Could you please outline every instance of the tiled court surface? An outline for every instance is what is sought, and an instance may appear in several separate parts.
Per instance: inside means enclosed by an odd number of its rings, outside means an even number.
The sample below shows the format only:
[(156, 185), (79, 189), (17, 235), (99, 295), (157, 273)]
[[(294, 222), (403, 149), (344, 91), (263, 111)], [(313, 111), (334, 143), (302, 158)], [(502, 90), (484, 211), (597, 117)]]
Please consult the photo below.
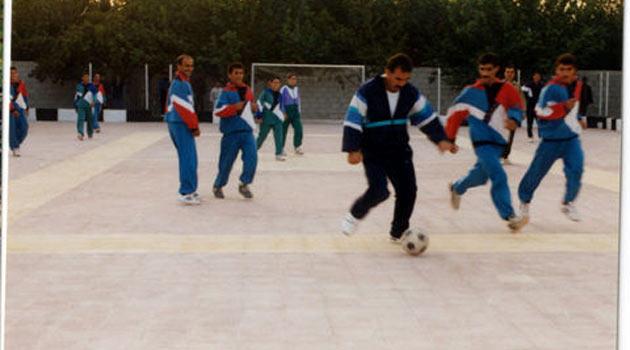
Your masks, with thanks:
[[(393, 207), (393, 197), (370, 214), (355, 237), (347, 238), (338, 233), (339, 219), (366, 184), (361, 168), (346, 165), (340, 150), (339, 125), (306, 124), (305, 157), (290, 156), (286, 164), (273, 161), (271, 138), (261, 150), (253, 201), (244, 201), (236, 192), (239, 165), (233, 173), (224, 202), (211, 198), (210, 188), (216, 172), (219, 138), (215, 125), (204, 125), (198, 144), (200, 189), (204, 202), (200, 207), (182, 207), (176, 202), (177, 176), (175, 153), (164, 124), (104, 124), (104, 133), (82, 144), (75, 140), (72, 123), (33, 123), (20, 159), (11, 159), (7, 309), (7, 349), (21, 349), (445, 349), (615, 349), (620, 133), (590, 129), (583, 137), (587, 158), (585, 183), (578, 203), (584, 220), (576, 225), (558, 211), (564, 183), (560, 167), (543, 182), (532, 207), (532, 222), (518, 235), (510, 234), (491, 206), (488, 186), (466, 193), (459, 213), (448, 207), (446, 183), (465, 173), (475, 160), (471, 150), (465, 146), (458, 155), (440, 155), (424, 137), (412, 129), (419, 193), (412, 225), (423, 228), (432, 238), (427, 255), (411, 259), (385, 240)], [(518, 132), (512, 166), (507, 167), (513, 194), (536, 145), (525, 142), (523, 131)]]

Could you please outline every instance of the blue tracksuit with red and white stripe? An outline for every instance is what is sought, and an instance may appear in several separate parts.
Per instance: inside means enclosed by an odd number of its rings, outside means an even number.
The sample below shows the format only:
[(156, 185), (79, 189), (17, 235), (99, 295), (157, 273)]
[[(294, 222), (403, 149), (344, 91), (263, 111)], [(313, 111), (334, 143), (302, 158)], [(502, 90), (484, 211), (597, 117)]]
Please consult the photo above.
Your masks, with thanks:
[(28, 94), (24, 82), (20, 80), (20, 81), (11, 83), (10, 88), (11, 99), (10, 108), (10, 120), (9, 124), (10, 130), (10, 137), (9, 141), (11, 150), (18, 149), (27, 136), (28, 130), (28, 123), (26, 115), (26, 111), (28, 108)]
[(178, 72), (169, 89), (168, 93), (165, 119), (168, 124), (169, 133), (177, 151), (179, 162), (179, 177), (180, 181), (179, 194), (186, 195), (196, 192), (198, 184), (197, 170), (198, 162), (196, 146), (193, 131), (198, 130), (198, 118), (194, 110), (193, 91), (187, 77), (182, 73)]
[(455, 100), (453, 106), (449, 108), (446, 129), (447, 136), (454, 141), (459, 127), (464, 119), (468, 120), (470, 137), (478, 160), (467, 175), (457, 180), (453, 185), (453, 190), (460, 195), (465, 193), (468, 189), (483, 185), (489, 180), (492, 182), (491, 195), (494, 204), (501, 218), (507, 220), (514, 214), (508, 182), (507, 175), (500, 162), (501, 157), (507, 144), (509, 132), (504, 126), (505, 121), (509, 118), (520, 124), (523, 106), (519, 93), (510, 83), (498, 82), (488, 86), (478, 81), (474, 84), (465, 88)]
[(243, 116), (243, 111), (237, 111), (235, 104), (244, 101), (255, 103), (253, 93), (247, 85), (243, 84), (239, 86), (229, 82), (220, 94), (214, 111), (214, 115), (220, 118), (220, 130), (223, 134), (221, 142), (221, 147), (219, 163), (219, 171), (214, 183), (214, 188), (221, 188), (227, 184), (230, 173), (239, 151), (242, 151), (243, 169), (240, 178), (241, 183), (246, 184), (252, 183), (254, 178), (257, 165), (257, 152), (256, 141), (253, 134), (254, 126), (253, 118), (247, 121)]
[[(575, 200), (580, 190), (584, 164), (584, 155), (579, 137), (582, 128), (579, 122), (583, 117), (579, 114), (580, 96), (583, 83), (579, 80), (568, 86), (563, 84), (555, 78), (543, 88), (538, 102), (535, 108), (541, 141), (537, 149), (533, 160), (519, 185), (519, 198), (522, 203), (530, 203), (537, 188), (556, 160), (562, 159), (564, 163), (564, 171), (567, 183), (563, 203), (569, 203)], [(576, 99), (575, 105), (569, 110), (565, 103), (572, 97)]]

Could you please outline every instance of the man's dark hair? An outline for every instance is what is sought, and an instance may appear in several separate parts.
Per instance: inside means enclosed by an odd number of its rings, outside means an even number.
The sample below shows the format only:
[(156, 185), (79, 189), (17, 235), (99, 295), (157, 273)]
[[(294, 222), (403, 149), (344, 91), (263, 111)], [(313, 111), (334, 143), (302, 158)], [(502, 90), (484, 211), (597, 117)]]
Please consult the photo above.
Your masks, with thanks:
[(189, 59), (193, 59), (192, 56), (191, 56), (187, 54), (182, 54), (178, 56), (176, 60), (177, 65), (179, 65), (183, 64), (183, 60), (189, 58)]
[(236, 69), (243, 69), (244, 71), (244, 67), (242, 63), (238, 62), (234, 62), (230, 64), (229, 63), (228, 70), (228, 74), (230, 74)]
[(508, 68), (516, 70), (515, 69), (515, 65), (512, 63), (507, 63), (509, 64), (505, 65), (505, 69), (509, 69)]
[(82, 76), (88, 75), (89, 77), (89, 72), (87, 71), (83, 71)]
[(413, 69), (413, 62), (411, 58), (407, 55), (403, 53), (397, 53), (389, 58), (386, 65), (386, 69), (391, 72), (398, 68), (399, 68), (404, 72), (411, 72)]
[(286, 77), (286, 79), (289, 79), (293, 77), (295, 77), (298, 75), (294, 72), (289, 72)]
[(564, 53), (557, 58), (554, 64), (554, 68), (558, 66), (559, 65), (570, 65), (577, 69), (577, 60), (576, 56), (570, 53)]
[(12, 70), (15, 70), (17, 71), (17, 68), (14, 66), (12, 66), (11, 65), (10, 70), (14, 71)]
[(483, 65), (490, 64), (496, 67), (496, 66), (500, 66), (500, 64), (499, 59), (497, 55), (491, 52), (487, 53), (486, 53), (479, 56), (477, 62), (479, 65)]

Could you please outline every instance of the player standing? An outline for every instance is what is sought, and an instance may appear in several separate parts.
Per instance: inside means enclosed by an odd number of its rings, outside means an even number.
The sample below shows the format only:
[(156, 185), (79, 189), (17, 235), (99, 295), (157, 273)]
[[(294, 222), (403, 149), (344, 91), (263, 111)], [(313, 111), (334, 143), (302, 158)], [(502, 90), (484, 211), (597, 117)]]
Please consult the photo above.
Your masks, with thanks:
[(19, 73), (16, 67), (10, 67), (10, 96), (11, 100), (10, 107), (10, 122), (9, 120), (10, 133), (9, 142), (13, 157), (20, 157), (20, 146), (26, 138), (28, 131), (29, 124), (28, 126), (27, 114), (29, 110), (28, 99), (29, 96), (24, 83), (19, 77)]
[(286, 145), (287, 134), (290, 124), (293, 128), (294, 132), (293, 144), (296, 155), (302, 155), (304, 154), (302, 146), (303, 134), (303, 128), (301, 120), (301, 99), (297, 84), (298, 80), (296, 73), (291, 72), (287, 76), (287, 85), (284, 85), (280, 91), (281, 95), (281, 105), (282, 109), (285, 114), (285, 120), (283, 124), (283, 145)]

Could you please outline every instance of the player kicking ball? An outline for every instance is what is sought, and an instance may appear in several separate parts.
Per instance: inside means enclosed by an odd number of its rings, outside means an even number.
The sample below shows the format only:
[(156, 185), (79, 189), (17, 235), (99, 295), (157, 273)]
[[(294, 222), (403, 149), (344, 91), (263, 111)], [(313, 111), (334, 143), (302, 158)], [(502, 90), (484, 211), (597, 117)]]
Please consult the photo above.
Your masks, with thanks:
[(342, 152), (348, 152), (348, 162), (354, 165), (362, 162), (368, 182), (368, 190), (356, 200), (342, 221), (342, 232), (347, 235), (355, 233), (359, 222), (367, 215), (369, 211), (387, 199), (390, 194), (387, 187), (389, 178), (394, 188), (396, 196), (394, 218), (391, 224), (390, 237), (392, 242), (399, 243), (403, 235), (410, 227), (409, 221), (414, 209), (417, 189), (412, 150), (409, 144), (408, 124), (418, 127), (432, 142), (436, 144), (441, 152), (448, 151), (454, 153), (458, 150), (453, 143), (448, 141), (442, 125), (428, 100), (409, 82), (414, 64), (406, 54), (396, 54), (389, 59), (383, 75), (379, 75), (364, 83), (354, 95), (345, 117)]

